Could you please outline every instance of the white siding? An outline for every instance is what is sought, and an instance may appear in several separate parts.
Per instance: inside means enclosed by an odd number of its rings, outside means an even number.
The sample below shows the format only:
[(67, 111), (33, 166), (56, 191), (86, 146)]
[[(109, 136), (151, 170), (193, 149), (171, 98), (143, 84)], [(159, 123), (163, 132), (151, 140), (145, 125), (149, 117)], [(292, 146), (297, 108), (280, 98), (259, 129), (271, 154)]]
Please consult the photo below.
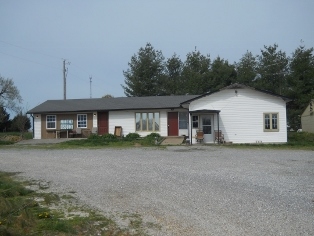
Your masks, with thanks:
[[(237, 94), (235, 93), (235, 89), (228, 89), (215, 93), (192, 102), (190, 105), (190, 111), (206, 109), (211, 110), (220, 110), (219, 118), (219, 128), (223, 133), (226, 141), (229, 141), (235, 143), (254, 143), (258, 142), (269, 143), (278, 143), (287, 142), (286, 111), (286, 103), (281, 98), (270, 95), (247, 88), (242, 89), (237, 89)], [(264, 132), (263, 123), (263, 114), (268, 112), (279, 113), (279, 132)], [(214, 118), (214, 130), (218, 129), (217, 115), (215, 113)]]
[[(115, 126), (122, 126), (122, 133), (125, 137), (128, 133), (135, 133), (135, 113), (138, 112), (159, 112), (160, 114), (160, 131), (155, 133), (159, 133), (162, 136), (167, 136), (168, 134), (167, 114), (168, 112), (179, 111), (177, 110), (171, 110), (173, 111), (167, 110), (141, 110), (137, 111), (110, 111), (109, 114), (109, 133), (114, 133)], [(136, 132), (142, 136), (145, 136), (151, 133), (150, 131), (146, 132)], [(188, 130), (179, 130), (179, 135), (188, 134)]]
[(34, 117), (34, 139), (41, 139), (41, 115), (39, 114), (35, 114)]
[(126, 135), (129, 133), (133, 133), (135, 128), (135, 120), (134, 122), (135, 117), (134, 112), (128, 111), (110, 111), (109, 114), (109, 128), (108, 132), (112, 134), (114, 134), (115, 128), (115, 126), (121, 126), (122, 128), (122, 135)]

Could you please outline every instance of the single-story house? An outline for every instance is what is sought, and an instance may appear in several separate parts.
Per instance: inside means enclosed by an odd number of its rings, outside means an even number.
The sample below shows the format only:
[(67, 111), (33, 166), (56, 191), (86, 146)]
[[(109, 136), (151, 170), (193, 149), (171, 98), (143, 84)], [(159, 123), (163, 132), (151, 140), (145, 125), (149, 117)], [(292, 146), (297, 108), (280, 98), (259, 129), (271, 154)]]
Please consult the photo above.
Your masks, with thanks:
[(307, 132), (314, 133), (314, 99), (312, 99), (309, 103), (308, 105), (302, 114), (301, 117), (302, 131)]
[(66, 130), (80, 128), (87, 131), (96, 130), (98, 134), (114, 133), (116, 127), (122, 127), (122, 135), (135, 132), (143, 136), (155, 132), (163, 136), (188, 136), (192, 144), (196, 142), (195, 137), (197, 130), (202, 130), (204, 134), (204, 143), (215, 143), (214, 131), (221, 130), (224, 136), (224, 141), (235, 143), (287, 143), (286, 112), (286, 104), (290, 99), (267, 91), (259, 90), (251, 87), (236, 83), (216, 91), (200, 95), (160, 96), (83, 99), (49, 100), (28, 111), (33, 117), (34, 139), (55, 138), (58, 133), (63, 137), (67, 137), (67, 133), (59, 133)]

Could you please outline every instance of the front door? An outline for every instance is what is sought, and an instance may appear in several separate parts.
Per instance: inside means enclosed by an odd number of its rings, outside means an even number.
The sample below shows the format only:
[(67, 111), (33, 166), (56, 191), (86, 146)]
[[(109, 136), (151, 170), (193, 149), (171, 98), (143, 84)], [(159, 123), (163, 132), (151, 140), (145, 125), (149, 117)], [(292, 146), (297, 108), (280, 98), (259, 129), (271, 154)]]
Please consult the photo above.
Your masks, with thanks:
[(109, 133), (108, 126), (108, 112), (99, 112), (98, 115), (98, 134), (100, 135), (107, 134)]
[(203, 115), (201, 119), (202, 123), (202, 129), (204, 133), (204, 142), (206, 143), (210, 143), (214, 141), (213, 136), (213, 116), (211, 115)]
[(178, 112), (168, 112), (168, 136), (178, 136)]

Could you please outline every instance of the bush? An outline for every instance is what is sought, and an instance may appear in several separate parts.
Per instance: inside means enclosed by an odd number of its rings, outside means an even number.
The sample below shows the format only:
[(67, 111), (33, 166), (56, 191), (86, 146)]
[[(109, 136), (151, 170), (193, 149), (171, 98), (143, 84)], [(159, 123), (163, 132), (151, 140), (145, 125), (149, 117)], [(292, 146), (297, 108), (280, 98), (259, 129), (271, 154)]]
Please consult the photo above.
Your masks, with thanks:
[(314, 133), (302, 132), (288, 132), (288, 144), (292, 144), (307, 145), (313, 145), (314, 141)]
[(140, 138), (140, 135), (137, 133), (130, 133), (126, 135), (125, 140), (130, 141), (136, 140), (136, 139)]
[(144, 145), (158, 145), (160, 140), (160, 134), (156, 133), (152, 133), (144, 137), (144, 139), (142, 143)]
[(105, 134), (100, 137), (104, 140), (112, 141), (116, 141), (119, 139), (113, 134), (107, 133), (109, 134)]
[(159, 139), (160, 138), (160, 134), (158, 133), (152, 133), (148, 135), (144, 138), (151, 139), (155, 139), (155, 138)]

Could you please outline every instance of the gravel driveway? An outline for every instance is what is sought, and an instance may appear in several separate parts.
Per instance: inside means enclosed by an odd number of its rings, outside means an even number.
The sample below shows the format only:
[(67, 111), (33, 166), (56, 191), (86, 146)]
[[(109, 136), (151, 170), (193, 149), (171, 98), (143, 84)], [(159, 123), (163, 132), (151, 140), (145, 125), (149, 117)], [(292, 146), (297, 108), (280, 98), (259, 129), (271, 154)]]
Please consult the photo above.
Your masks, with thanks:
[(238, 149), (210, 146), (191, 147), (186, 145), (164, 149), (142, 148), (118, 149), (81, 150), (40, 150), (20, 149), (0, 150), (0, 171), (21, 172), (21, 176), (32, 179), (49, 181), (52, 190), (61, 192), (68, 191), (75, 191), (80, 200), (109, 214), (118, 215), (123, 212), (131, 214), (136, 213), (140, 214), (146, 222), (152, 222), (160, 225), (162, 229), (149, 231), (153, 235), (314, 235), (314, 151), (306, 151), (243, 149)]

